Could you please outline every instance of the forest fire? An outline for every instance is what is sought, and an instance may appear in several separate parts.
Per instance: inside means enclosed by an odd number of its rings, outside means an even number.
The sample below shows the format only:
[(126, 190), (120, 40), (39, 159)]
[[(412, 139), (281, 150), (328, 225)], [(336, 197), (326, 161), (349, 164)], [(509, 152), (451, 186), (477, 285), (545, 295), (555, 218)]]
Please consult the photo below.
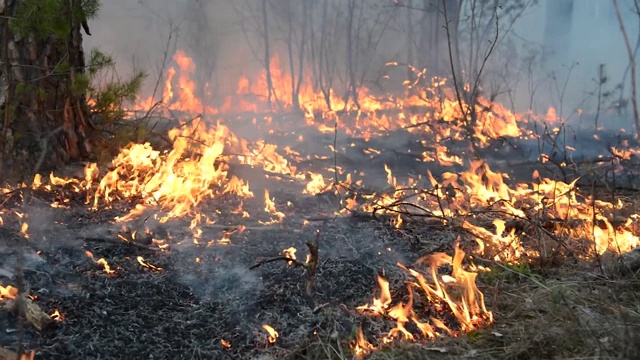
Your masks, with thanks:
[(636, 303), (640, 285), (640, 120), (636, 44), (640, 0), (601, 2), (508, 0), (498, 2), (438, 0), (138, 1), (124, 7), (104, 0), (88, 0), (76, 5), (58, 1), (44, 7), (37, 1), (15, 0), (0, 11), (12, 23), (1, 31), (4, 43), (0, 101), (0, 329), (0, 359), (119, 358), (123, 353), (138, 358), (366, 359), (443, 357), (489, 359), (504, 358), (640, 358), (640, 314)]
[[(428, 218), (465, 230), (472, 257), (510, 264), (535, 261), (546, 256), (545, 251), (577, 254), (584, 259), (607, 254), (622, 254), (640, 245), (640, 241), (634, 230), (636, 215), (630, 215), (621, 222), (615, 216), (623, 207), (621, 202), (608, 202), (579, 192), (575, 181), (566, 183), (541, 177), (536, 170), (530, 182), (512, 183), (508, 174), (492, 170), (488, 162), (456, 154), (441, 141), (464, 141), (469, 135), (480, 148), (488, 147), (495, 138), (526, 138), (531, 135), (524, 115), (515, 114), (498, 104), (479, 98), (470, 135), (468, 123), (469, 106), (458, 103), (445, 80), (435, 79), (421, 93), (401, 98), (374, 98), (363, 88), (357, 101), (343, 102), (333, 91), (329, 102), (304, 82), (296, 102), (286, 91), (290, 80), (280, 68), (277, 57), (270, 62), (277, 103), (269, 104), (261, 97), (249, 97), (267, 91), (264, 72), (255, 81), (243, 76), (238, 85), (238, 97), (229, 97), (219, 109), (207, 105), (195, 96), (194, 63), (184, 52), (178, 51), (174, 57), (177, 68), (168, 69), (163, 97), (166, 109), (190, 113), (201, 112), (218, 119), (215, 123), (199, 120), (177, 124), (167, 133), (172, 147), (164, 151), (155, 148), (149, 143), (128, 145), (114, 158), (106, 171), (93, 163), (86, 165), (84, 178), (60, 178), (51, 174), (47, 183), (37, 174), (29, 188), (51, 192), (63, 187), (84, 195), (94, 211), (128, 201), (135, 205), (126, 214), (113, 219), (125, 225), (142, 219), (168, 224), (175, 220), (188, 219), (194, 245), (211, 247), (234, 244), (231, 235), (244, 233), (245, 224), (225, 228), (218, 240), (205, 239), (203, 227), (215, 227), (224, 209), (206, 212), (202, 205), (230, 197), (241, 201), (226, 211), (245, 220), (255, 217), (260, 226), (281, 226), (286, 221), (301, 222), (294, 216), (290, 220), (267, 188), (263, 189), (263, 205), (245, 205), (256, 201), (252, 187), (257, 181), (234, 173), (234, 165), (263, 170), (266, 178), (280, 178), (290, 184), (301, 184), (298, 195), (315, 196), (331, 194), (340, 196), (340, 208), (333, 211), (335, 216), (342, 217), (359, 212), (387, 216), (394, 230), (402, 230), (413, 216)], [(404, 300), (394, 301), (395, 291), (384, 276), (377, 277), (378, 293), (368, 304), (355, 308), (363, 316), (396, 323), (386, 334), (372, 334), (378, 341), (370, 344), (360, 327), (351, 345), (354, 355), (360, 358), (383, 346), (399, 341), (419, 342), (446, 336), (455, 337), (491, 324), (494, 320), (476, 283), (475, 263), (464, 267), (465, 253), (460, 236), (453, 249), (454, 254), (434, 253), (424, 256), (411, 267), (396, 263), (408, 279)], [(440, 181), (429, 171), (400, 179), (386, 162), (383, 169), (388, 187), (380, 192), (367, 192), (360, 189), (366, 182), (365, 172), (345, 174), (337, 163), (323, 171), (305, 169), (298, 165), (310, 160), (328, 160), (331, 156), (316, 154), (304, 155), (289, 146), (280, 147), (263, 139), (249, 141), (234, 134), (232, 123), (226, 124), (224, 116), (242, 112), (273, 112), (263, 119), (270, 133), (278, 129), (272, 114), (291, 111), (299, 103), (304, 125), (322, 134), (336, 131), (368, 143), (361, 152), (373, 160), (387, 149), (368, 144), (385, 134), (401, 129), (410, 134), (428, 137), (420, 143), (429, 148), (413, 158), (414, 162), (448, 167), (467, 166), (466, 170), (439, 174)], [(290, 247), (281, 252), (289, 265), (300, 265), (315, 276), (316, 259), (309, 253), (305, 263), (296, 261), (296, 247)], [(108, 275), (117, 274), (105, 258), (95, 259), (92, 252), (86, 251), (86, 255)], [(141, 267), (157, 273), (165, 270), (138, 255), (136, 259)], [(164, 240), (156, 240), (147, 228), (144, 237), (165, 250), (171, 245)], [(280, 334), (272, 327), (263, 323), (270, 344), (275, 343)], [(16, 297), (15, 287), (0, 287), (0, 299)], [(551, 110), (546, 116), (527, 115), (527, 119), (558, 121)], [(135, 229), (129, 236), (117, 235), (125, 244), (138, 242)], [(552, 242), (558, 235), (572, 240), (560, 247)], [(137, 110), (152, 106), (153, 98), (136, 103)], [(308, 278), (307, 295), (311, 294), (314, 279)], [(616, 150), (622, 158), (630, 158), (632, 153)], [(231, 350), (231, 342), (221, 339), (221, 346)], [(23, 237), (29, 237), (25, 221), (22, 226)], [(260, 213), (270, 215), (268, 220), (259, 220)], [(335, 157), (340, 150), (328, 144)], [(305, 218), (300, 224), (305, 228), (310, 222)], [(442, 268), (451, 268), (450, 274), (443, 274)], [(204, 260), (197, 256), (195, 263), (202, 264)], [(294, 134), (300, 143), (304, 136)]]

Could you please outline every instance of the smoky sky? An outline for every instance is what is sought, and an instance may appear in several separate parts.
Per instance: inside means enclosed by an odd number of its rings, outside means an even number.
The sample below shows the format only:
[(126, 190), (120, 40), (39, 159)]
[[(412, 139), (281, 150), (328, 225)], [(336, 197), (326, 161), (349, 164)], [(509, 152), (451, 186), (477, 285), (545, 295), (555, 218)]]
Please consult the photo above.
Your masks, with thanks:
[[(228, 0), (104, 0), (100, 16), (89, 24), (93, 35), (85, 37), (85, 48), (96, 47), (114, 56), (119, 74), (126, 75), (136, 68), (142, 68), (150, 74), (149, 82), (155, 82), (166, 50), (170, 56), (179, 48), (193, 57), (199, 70), (194, 76), (196, 81), (209, 81), (228, 90), (241, 74), (254, 72), (261, 67), (260, 53), (261, 41), (257, 29), (257, 13), (261, 0), (232, 1)], [(512, 99), (520, 109), (528, 106), (531, 90), (531, 77), (536, 80), (539, 111), (549, 105), (559, 106), (558, 98), (562, 97), (566, 109), (589, 106), (584, 99), (597, 88), (598, 71), (602, 63), (607, 80), (605, 87), (613, 92), (617, 84), (623, 80), (629, 61), (611, 0), (574, 0), (570, 18), (549, 17), (549, 5), (559, 0), (541, 0), (524, 11), (500, 45), (511, 49), (511, 53), (496, 53), (489, 63), (498, 69), (510, 67), (510, 74), (492, 74), (494, 84), (513, 82)], [(407, 60), (404, 40), (399, 41), (407, 21), (412, 21), (414, 31), (422, 31), (419, 22), (421, 14), (415, 14), (412, 20), (400, 14), (392, 22), (373, 56), (363, 56), (372, 60), (367, 78), (379, 77), (385, 62)], [(632, 47), (637, 46), (640, 18), (634, 11), (633, 0), (620, 0), (620, 7)], [(551, 55), (542, 65), (541, 55), (549, 38), (559, 41), (560, 54)], [(395, 2), (383, 0), (364, 0), (363, 5), (386, 9)], [(274, 9), (286, 7), (287, 0), (270, 0)], [(398, 4), (416, 6), (423, 4), (422, 0), (404, 1)], [(630, 88), (628, 77), (623, 89), (628, 99)], [(432, 49), (420, 48), (419, 43), (414, 52), (429, 53)], [(327, 0), (334, 4), (345, 5), (348, 0)], [(527, 60), (534, 57), (535, 66), (529, 68)], [(514, 0), (503, 0), (504, 6)], [(171, 42), (167, 50), (167, 42), (171, 34)], [(314, 14), (314, 21), (319, 21), (318, 14)], [(558, 23), (549, 24), (549, 18)], [(276, 15), (271, 21), (279, 21)], [(528, 72), (535, 69), (533, 76)]]

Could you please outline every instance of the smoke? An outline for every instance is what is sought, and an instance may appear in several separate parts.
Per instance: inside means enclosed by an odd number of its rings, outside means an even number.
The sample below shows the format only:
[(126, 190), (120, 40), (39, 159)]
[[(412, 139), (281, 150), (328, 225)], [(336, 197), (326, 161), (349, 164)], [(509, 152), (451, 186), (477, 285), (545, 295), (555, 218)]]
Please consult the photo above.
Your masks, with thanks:
[[(553, 106), (566, 117), (578, 108), (591, 112), (597, 111), (597, 96), (599, 84), (601, 83), (601, 111), (612, 113), (610, 107), (622, 97), (628, 100), (630, 95), (630, 74), (628, 68), (629, 60), (613, 5), (611, 1), (586, 0), (576, 1), (558, 1), (546, 0), (533, 7), (515, 24), (513, 31), (522, 49), (528, 49), (545, 60), (537, 63), (537, 74), (533, 80), (538, 84), (536, 110), (544, 112), (548, 106)], [(631, 10), (635, 10), (634, 0), (623, 0), (618, 3), (633, 48), (638, 40), (640, 17)], [(530, 101), (528, 87), (529, 78), (525, 78), (521, 81), (519, 98), (523, 107)], [(521, 60), (527, 60), (525, 51), (521, 51)]]
[[(486, 92), (509, 93), (498, 98), (503, 102), (510, 102), (521, 112), (533, 105), (536, 112), (544, 112), (551, 105), (566, 117), (578, 108), (593, 112), (597, 109), (597, 94), (600, 89), (601, 110), (611, 112), (609, 108), (621, 99), (629, 98), (630, 89), (627, 54), (611, 1), (591, 0), (561, 0), (519, 1), (530, 4), (512, 25), (504, 9), (518, 1), (505, 0), (499, 13), (501, 24), (500, 45), (487, 65)], [(105, 0), (99, 17), (90, 24), (93, 36), (85, 38), (87, 48), (98, 47), (116, 58), (119, 75), (130, 74), (135, 68), (142, 68), (150, 74), (145, 92), (150, 93), (162, 71), (163, 58), (168, 55), (169, 65), (175, 51), (180, 48), (195, 60), (198, 93), (207, 101), (213, 102), (236, 91), (238, 80), (242, 75), (255, 76), (264, 65), (264, 52), (261, 9), (261, 1), (197, 0)], [(384, 64), (391, 61), (429, 67), (429, 73), (447, 75), (449, 70), (443, 19), (438, 11), (432, 11), (440, 0), (356, 1), (358, 8), (355, 15), (359, 26), (360, 44), (351, 44), (352, 57), (357, 64), (357, 81), (373, 90), (399, 89), (385, 77), (389, 72)], [(336, 73), (332, 86), (339, 88), (349, 80), (347, 30), (349, 0), (328, 0), (328, 18), (323, 17), (323, 2), (315, 3), (311, 12), (305, 15), (299, 1), (269, 0), (270, 53), (278, 53), (284, 70), (289, 71), (287, 36), (292, 35), (295, 42), (299, 37), (302, 24), (312, 24), (315, 29), (312, 42), (309, 33), (305, 46), (309, 53), (321, 34), (323, 20), (330, 40), (324, 46), (324, 50), (332, 54)], [(620, 0), (620, 7), (631, 42), (635, 47), (639, 29), (639, 16), (634, 13), (634, 0)], [(461, 28), (469, 21), (468, 10), (469, 2), (462, 1)], [(482, 36), (481, 55), (492, 37), (490, 25)], [(311, 62), (306, 59), (305, 72), (312, 73), (313, 81), (320, 81)], [(294, 34), (287, 34), (287, 24), (293, 10)], [(401, 82), (408, 73), (403, 68), (393, 73)], [(209, 84), (210, 98), (205, 97), (205, 84)], [(320, 47), (315, 46), (314, 50), (317, 57)], [(333, 65), (326, 62), (325, 69)]]

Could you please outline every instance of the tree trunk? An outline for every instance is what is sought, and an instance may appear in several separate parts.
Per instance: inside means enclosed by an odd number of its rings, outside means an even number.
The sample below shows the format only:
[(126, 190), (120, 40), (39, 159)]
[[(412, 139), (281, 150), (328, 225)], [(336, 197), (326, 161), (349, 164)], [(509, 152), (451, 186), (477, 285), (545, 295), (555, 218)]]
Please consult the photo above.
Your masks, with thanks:
[(563, 65), (568, 65), (569, 60), (570, 42), (574, 8), (574, 0), (555, 0), (547, 2), (547, 7), (544, 42), (543, 62), (552, 70), (557, 70)]
[(82, 47), (81, 21), (75, 20), (71, 13), (72, 2), (62, 10), (71, 23), (69, 34), (63, 38), (52, 36), (28, 36), (22, 37), (13, 30), (6, 19), (14, 17), (18, 8), (25, 1), (14, 0), (6, 8), (1, 5), (4, 22), (0, 35), (1, 46), (0, 87), (0, 109), (2, 116), (0, 146), (2, 157), (2, 174), (24, 174), (32, 172), (50, 170), (70, 161), (86, 159), (90, 156), (92, 148), (92, 132), (94, 128), (90, 122), (85, 90), (75, 84), (77, 76), (84, 73), (84, 55)]

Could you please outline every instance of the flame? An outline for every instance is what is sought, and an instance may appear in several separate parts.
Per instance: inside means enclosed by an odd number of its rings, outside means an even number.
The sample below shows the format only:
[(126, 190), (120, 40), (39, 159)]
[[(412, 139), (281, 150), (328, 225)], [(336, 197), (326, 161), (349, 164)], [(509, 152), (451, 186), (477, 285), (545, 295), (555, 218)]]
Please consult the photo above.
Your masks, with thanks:
[(136, 260), (137, 258), (138, 263), (144, 267), (148, 268), (155, 271), (161, 271), (164, 270), (160, 267), (158, 267), (148, 262), (141, 256), (137, 256)]
[[(195, 68), (193, 60), (182, 50), (177, 50), (173, 57), (176, 66), (170, 67), (166, 74), (162, 98), (168, 110), (176, 110), (194, 113), (214, 114), (236, 112), (267, 112), (275, 110), (294, 111), (297, 104), (304, 113), (307, 124), (323, 132), (334, 132), (332, 124), (338, 116), (332, 111), (339, 110), (358, 111), (359, 115), (354, 124), (338, 122), (337, 126), (350, 136), (368, 139), (382, 131), (389, 131), (405, 128), (412, 132), (423, 132), (439, 134), (444, 137), (462, 138), (463, 126), (456, 121), (464, 117), (461, 109), (469, 111), (469, 104), (459, 104), (455, 95), (448, 86), (446, 79), (440, 78), (431, 79), (430, 87), (419, 89), (411, 84), (406, 84), (412, 91), (413, 95), (403, 98), (390, 96), (375, 98), (367, 87), (361, 87), (357, 92), (357, 101), (345, 102), (333, 88), (324, 93), (315, 87), (310, 70), (303, 74), (299, 91), (295, 99), (291, 88), (292, 78), (283, 65), (278, 53), (274, 53), (269, 63), (272, 88), (272, 102), (268, 103), (269, 91), (266, 69), (262, 69), (255, 77), (245, 74), (239, 78), (236, 88), (236, 95), (228, 96), (218, 108), (207, 106), (195, 95), (195, 83), (192, 78)], [(516, 137), (523, 135), (518, 125), (531, 118), (539, 119), (531, 114), (515, 114), (501, 105), (493, 103), (481, 97), (475, 108), (476, 118), (473, 137), (482, 145), (486, 145), (490, 139), (502, 136)], [(134, 108), (138, 110), (149, 110), (155, 103), (154, 98), (140, 99)], [(543, 119), (549, 122), (559, 122), (558, 117), (551, 107)], [(458, 159), (441, 152), (437, 158), (444, 162), (458, 162)], [(417, 114), (402, 111), (409, 108), (424, 108), (426, 112)], [(381, 114), (379, 110), (400, 111), (397, 117)], [(418, 78), (424, 78), (426, 72), (413, 69)], [(415, 126), (430, 121), (431, 128)], [(268, 116), (265, 121), (270, 124)], [(387, 66), (397, 66), (391, 63)]]
[(115, 271), (111, 269), (111, 268), (108, 263), (104, 258), (101, 258), (96, 261), (92, 253), (86, 250), (85, 254), (93, 261), (97, 264), (101, 265), (103, 267), (103, 271), (108, 274), (111, 275), (115, 274)]
[(385, 311), (392, 301), (390, 291), (389, 282), (380, 275), (377, 279), (380, 290), (380, 298), (373, 298), (372, 303), (368, 305), (364, 305), (356, 308), (362, 311), (367, 310), (373, 312), (374, 314), (381, 315), (385, 314)]
[(28, 230), (29, 226), (28, 223), (24, 222), (23, 222), (21, 226), (21, 230), (20, 231), (24, 238), (29, 238)]
[[(431, 315), (426, 322), (414, 311), (414, 288), (420, 289), (429, 303), (438, 306), (447, 306), (459, 324), (460, 330), (463, 334), (493, 321), (493, 314), (485, 308), (483, 295), (477, 288), (475, 282), (477, 274), (463, 269), (462, 264), (465, 254), (456, 243), (455, 253), (453, 258), (443, 253), (432, 254), (424, 257), (418, 261), (417, 265), (423, 264), (428, 266), (429, 270), (426, 274), (399, 264), (397, 264), (416, 280), (408, 284), (409, 297), (407, 303), (401, 302), (390, 308), (392, 300), (389, 290), (389, 282), (378, 276), (378, 283), (381, 294), (380, 298), (375, 298), (371, 304), (356, 308), (365, 313), (371, 312), (376, 315), (385, 315), (397, 321), (395, 326), (382, 341), (386, 343), (390, 342), (399, 337), (405, 340), (415, 340), (414, 335), (406, 329), (406, 324), (412, 322), (419, 328), (425, 338), (432, 338), (440, 336), (440, 331), (454, 337), (460, 332), (454, 331), (441, 320)], [(453, 270), (451, 276), (438, 276), (438, 267), (451, 264)]]
[[(121, 199), (132, 202), (133, 210), (114, 220), (124, 223), (159, 209), (153, 219), (163, 224), (171, 219), (188, 218), (194, 244), (211, 246), (230, 243), (231, 231), (225, 231), (220, 239), (205, 239), (201, 225), (214, 223), (222, 212), (204, 213), (199, 206), (206, 200), (231, 195), (243, 200), (255, 197), (247, 180), (229, 174), (235, 163), (263, 169), (266, 173), (285, 175), (289, 179), (307, 184), (302, 193), (313, 196), (334, 189), (345, 188), (337, 215), (360, 211), (390, 215), (394, 227), (399, 229), (414, 215), (425, 215), (462, 228), (477, 242), (473, 253), (504, 263), (516, 263), (541, 257), (545, 247), (532, 248), (527, 240), (533, 225), (523, 230), (512, 223), (522, 221), (543, 226), (549, 234), (538, 234), (540, 239), (560, 235), (567, 238), (566, 247), (588, 258), (593, 255), (620, 254), (640, 245), (640, 240), (634, 231), (639, 215), (631, 215), (624, 221), (613, 221), (614, 216), (623, 206), (621, 201), (607, 202), (578, 192), (575, 181), (569, 183), (543, 178), (536, 171), (531, 182), (513, 184), (507, 175), (493, 170), (484, 161), (472, 160), (464, 171), (444, 172), (438, 180), (429, 172), (401, 181), (392, 171), (393, 163), (383, 165), (388, 186), (381, 194), (362, 194), (352, 189), (351, 184), (362, 185), (347, 173), (345, 181), (326, 184), (330, 173), (337, 179), (345, 171), (337, 166), (322, 173), (299, 171), (294, 164), (313, 159), (326, 160), (331, 157), (320, 154), (305, 158), (292, 147), (280, 148), (261, 139), (242, 139), (220, 122), (209, 126), (203, 120), (177, 124), (167, 135), (173, 146), (167, 151), (160, 151), (148, 143), (128, 145), (114, 158), (102, 177), (97, 164), (86, 164), (84, 179), (65, 179), (50, 174), (48, 178), (37, 174), (30, 185), (20, 187), (50, 191), (60, 188), (77, 193), (86, 192), (86, 202), (95, 209), (112, 206)], [(551, 106), (545, 114), (517, 113), (481, 97), (475, 104), (461, 103), (445, 78), (427, 79), (424, 70), (411, 69), (427, 85), (406, 81), (406, 96), (376, 95), (365, 87), (358, 89), (355, 99), (345, 100), (336, 89), (318, 90), (310, 73), (303, 73), (298, 95), (291, 90), (292, 78), (276, 52), (270, 62), (272, 99), (270, 103), (266, 69), (254, 74), (245, 73), (234, 86), (237, 93), (227, 97), (219, 104), (198, 98), (194, 79), (195, 63), (184, 51), (178, 50), (173, 57), (174, 65), (167, 70), (162, 97), (163, 109), (211, 115), (246, 111), (271, 113), (302, 110), (301, 121), (321, 133), (339, 132), (353, 138), (368, 139), (400, 129), (420, 137), (426, 150), (415, 157), (417, 161), (436, 162), (442, 166), (465, 165), (464, 157), (450, 153), (446, 140), (472, 140), (479, 148), (489, 145), (492, 139), (503, 137), (536, 138), (525, 125), (535, 122), (550, 124), (550, 130), (558, 134), (564, 121)], [(462, 264), (465, 254), (456, 243), (453, 256), (441, 253), (425, 256), (412, 267), (397, 264), (407, 274), (407, 297), (394, 302), (389, 281), (383, 276), (377, 276), (378, 291), (369, 303), (356, 309), (363, 314), (393, 321), (396, 326), (381, 339), (384, 344), (400, 339), (411, 341), (463, 334), (493, 322), (493, 313), (486, 309), (483, 296), (476, 286), (476, 272), (482, 269), (472, 264), (465, 268)], [(270, 135), (282, 130), (299, 142), (309, 141), (310, 136), (296, 133), (278, 123), (272, 115), (254, 116), (253, 126), (267, 125)], [(625, 171), (620, 161), (640, 156), (640, 151), (623, 144), (610, 150), (617, 158), (612, 169), (614, 175)], [(285, 216), (266, 188), (264, 194), (264, 211), (272, 217), (266, 224), (282, 222)], [(358, 358), (375, 349), (359, 327), (351, 347)], [(242, 200), (230, 213), (244, 218), (251, 217)], [(87, 250), (86, 255), (100, 265), (107, 274), (116, 274), (104, 258), (97, 260)], [(0, 286), (0, 299), (16, 298), (17, 289)], [(145, 110), (154, 105), (156, 99), (148, 98), (137, 102), (134, 109)], [(279, 335), (270, 325), (262, 325), (271, 344)], [(364, 156), (371, 158), (381, 155), (383, 149), (363, 149)], [(157, 271), (163, 270), (138, 256), (137, 261), (141, 266)], [(296, 260), (296, 248), (283, 249), (284, 256)], [(117, 236), (124, 241), (135, 241), (136, 232)], [(21, 221), (21, 234), (29, 238), (27, 221)], [(441, 274), (439, 270), (444, 264), (453, 268), (450, 274)], [(52, 202), (53, 207), (64, 207), (69, 199)], [(432, 189), (420, 189), (418, 184), (431, 184)], [(328, 147), (333, 152), (343, 151), (337, 145)], [(228, 349), (232, 345), (222, 338), (221, 344)], [(0, 188), (2, 195), (13, 190)], [(154, 243), (169, 246), (155, 238)], [(15, 213), (22, 220), (26, 215)]]
[(231, 343), (228, 341), (224, 339), (221, 339), (220, 341), (222, 346), (227, 349), (230, 349), (231, 347)]
[(268, 334), (268, 339), (269, 343), (273, 344), (279, 336), (278, 332), (272, 327), (270, 325), (264, 324), (263, 323), (262, 327)]
[(18, 293), (18, 289), (10, 285), (9, 285), (5, 287), (0, 284), (0, 300), (9, 299), (16, 299), (16, 297)]
[(48, 316), (56, 322), (60, 322), (64, 321), (64, 317), (63, 314), (60, 313), (58, 309), (54, 309), (54, 312)]
[(265, 188), (264, 194), (264, 198), (265, 206), (264, 210), (268, 213), (277, 217), (279, 223), (285, 217), (284, 213), (277, 211), (275, 203), (269, 196), (269, 190)]
[[(282, 251), (282, 252), (284, 256), (290, 259), (296, 260), (296, 256), (295, 254), (297, 251), (297, 249), (293, 247), (290, 247), (286, 249)], [(294, 262), (291, 261), (288, 261), (288, 265), (290, 265)]]
[(309, 173), (311, 180), (306, 186), (305, 190), (302, 192), (305, 194), (316, 195), (325, 192), (329, 187), (325, 182), (324, 178), (322, 174), (314, 173)]
[(355, 339), (352, 343), (351, 346), (353, 354), (355, 355), (357, 359), (361, 359), (371, 353), (375, 348), (364, 336), (361, 325), (359, 326), (355, 335)]
[[(184, 51), (178, 50), (172, 58), (176, 65), (169, 68), (167, 74), (164, 84), (164, 90), (161, 101), (166, 104), (169, 110), (183, 111), (195, 113), (199, 113), (203, 112), (213, 114), (217, 113), (217, 110), (212, 107), (203, 105), (201, 101), (196, 95), (196, 84), (191, 78), (196, 69), (195, 63)], [(143, 110), (150, 109), (155, 104), (155, 100), (151, 97), (145, 99), (139, 100), (139, 104), (135, 106), (136, 109)], [(176, 74), (179, 76), (175, 79)], [(175, 85), (176, 91), (173, 90)]]

